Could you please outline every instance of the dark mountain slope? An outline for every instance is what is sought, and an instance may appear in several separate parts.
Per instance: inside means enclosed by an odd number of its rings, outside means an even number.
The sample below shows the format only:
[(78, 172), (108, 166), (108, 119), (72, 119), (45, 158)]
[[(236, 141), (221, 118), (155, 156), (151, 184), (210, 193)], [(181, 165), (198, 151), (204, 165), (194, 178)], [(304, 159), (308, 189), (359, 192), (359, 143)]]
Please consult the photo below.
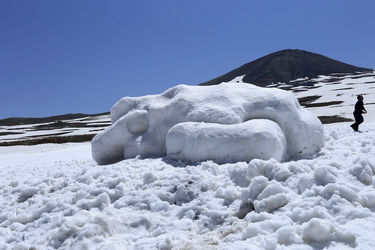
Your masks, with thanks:
[(0, 119), (0, 126), (5, 126), (24, 125), (29, 124), (46, 123), (59, 121), (64, 120), (79, 119), (77, 118), (91, 117), (110, 114), (108, 113), (110, 112), (104, 112), (106, 113), (90, 114), (84, 114), (80, 113), (72, 114), (66, 114), (62, 115), (54, 116), (39, 118), (19, 117), (8, 118), (4, 119)]
[(327, 75), (335, 73), (352, 73), (373, 71), (373, 69), (358, 67), (340, 62), (318, 54), (301, 50), (291, 50), (289, 49), (276, 52), (260, 58), (249, 63), (245, 64), (238, 68), (233, 70), (226, 74), (209, 81), (199, 84), (200, 85), (214, 85), (223, 82), (228, 82), (236, 77), (246, 75), (243, 79), (244, 82), (253, 84), (264, 87), (272, 83), (282, 82), (287, 83), (292, 80), (305, 77), (314, 78), (320, 75)]

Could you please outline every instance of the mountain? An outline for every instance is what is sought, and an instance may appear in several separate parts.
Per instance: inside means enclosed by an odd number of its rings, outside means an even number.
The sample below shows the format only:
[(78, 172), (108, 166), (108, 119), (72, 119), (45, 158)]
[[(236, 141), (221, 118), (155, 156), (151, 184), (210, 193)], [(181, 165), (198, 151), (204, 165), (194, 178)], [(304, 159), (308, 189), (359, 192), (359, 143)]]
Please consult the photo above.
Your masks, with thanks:
[(109, 112), (104, 113), (92, 114), (84, 114), (80, 113), (76, 114), (69, 114), (39, 118), (24, 118), (20, 117), (10, 118), (0, 120), (0, 146), (28, 145), (32, 145), (50, 143), (57, 143), (78, 142), (89, 141), (100, 131), (111, 124)]
[(244, 76), (242, 81), (246, 83), (251, 83), (263, 87), (273, 83), (288, 83), (293, 80), (307, 77), (310, 78), (315, 78), (321, 75), (329, 75), (335, 73), (344, 73), (371, 72), (373, 69), (358, 67), (351, 65), (326, 57), (322, 55), (302, 50), (297, 50), (287, 49), (270, 54), (243, 65), (221, 76), (198, 85), (214, 85), (230, 81), (237, 77)]
[(63, 120), (68, 120), (81, 118), (90, 117), (100, 116), (105, 115), (109, 115), (109, 111), (104, 113), (92, 114), (84, 114), (80, 113), (72, 114), (67, 114), (55, 116), (44, 117), (40, 118), (22, 117), (15, 117), (3, 119), (0, 119), (0, 126), (9, 126), (20, 125), (33, 124), (42, 123), (55, 122)]

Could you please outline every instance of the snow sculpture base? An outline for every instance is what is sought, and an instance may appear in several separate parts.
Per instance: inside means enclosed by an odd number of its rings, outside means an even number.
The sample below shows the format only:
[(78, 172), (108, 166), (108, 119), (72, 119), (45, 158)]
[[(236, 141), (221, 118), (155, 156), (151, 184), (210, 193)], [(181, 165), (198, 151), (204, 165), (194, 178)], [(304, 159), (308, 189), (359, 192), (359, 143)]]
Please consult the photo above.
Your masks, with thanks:
[(153, 95), (138, 97), (125, 97), (115, 104), (111, 111), (112, 125), (94, 137), (92, 141), (92, 154), (95, 161), (99, 164), (108, 164), (139, 155), (143, 157), (158, 157), (168, 155), (173, 158), (188, 161), (212, 160), (219, 162), (248, 161), (254, 158), (268, 159), (272, 157), (280, 161), (296, 157), (302, 157), (314, 154), (323, 146), (323, 126), (317, 117), (302, 108), (292, 93), (277, 89), (258, 87), (250, 84), (236, 83), (224, 83), (219, 85), (209, 86), (196, 86), (178, 85), (159, 95)]

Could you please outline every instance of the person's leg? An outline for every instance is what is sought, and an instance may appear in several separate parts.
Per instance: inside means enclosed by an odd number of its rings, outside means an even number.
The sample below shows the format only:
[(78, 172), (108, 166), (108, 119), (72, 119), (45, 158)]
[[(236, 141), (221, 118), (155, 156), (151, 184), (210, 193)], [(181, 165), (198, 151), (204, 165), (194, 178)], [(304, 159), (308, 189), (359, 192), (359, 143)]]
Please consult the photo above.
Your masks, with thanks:
[(357, 128), (358, 130), (358, 126), (362, 123), (363, 123), (364, 120), (362, 115), (360, 114), (358, 117), (357, 125), (358, 123)]
[(351, 125), (350, 125), (354, 131), (357, 131), (358, 130), (357, 119), (356, 115), (357, 114), (353, 113), (354, 119), (355, 117), (355, 122)]
[(355, 122), (355, 123), (350, 126), (354, 129), (352, 130), (358, 131), (358, 127), (360, 123), (361, 124), (363, 122), (363, 118), (361, 114), (354, 114)]
[(355, 121), (352, 125), (350, 125), (355, 132), (357, 129), (356, 130), (357, 126), (357, 120), (356, 115), (354, 112), (353, 114)]

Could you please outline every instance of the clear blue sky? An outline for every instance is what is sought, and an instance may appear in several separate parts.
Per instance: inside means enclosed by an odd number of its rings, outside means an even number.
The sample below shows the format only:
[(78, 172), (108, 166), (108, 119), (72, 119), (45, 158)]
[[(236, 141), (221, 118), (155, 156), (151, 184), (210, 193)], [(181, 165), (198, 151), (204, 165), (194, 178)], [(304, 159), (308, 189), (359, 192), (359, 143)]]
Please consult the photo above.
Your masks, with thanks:
[(68, 113), (95, 113), (109, 111), (112, 105), (122, 96), (135, 96), (160, 93), (168, 88), (181, 83), (193, 85), (212, 79), (248, 62), (270, 53), (287, 48), (309, 50), (357, 66), (375, 68), (375, 1), (329, 0), (306, 1), (296, 0), (274, 1), (226, 0), (133, 0), (53, 0), (0, 0), (0, 118), (19, 116), (28, 117), (38, 117)]

